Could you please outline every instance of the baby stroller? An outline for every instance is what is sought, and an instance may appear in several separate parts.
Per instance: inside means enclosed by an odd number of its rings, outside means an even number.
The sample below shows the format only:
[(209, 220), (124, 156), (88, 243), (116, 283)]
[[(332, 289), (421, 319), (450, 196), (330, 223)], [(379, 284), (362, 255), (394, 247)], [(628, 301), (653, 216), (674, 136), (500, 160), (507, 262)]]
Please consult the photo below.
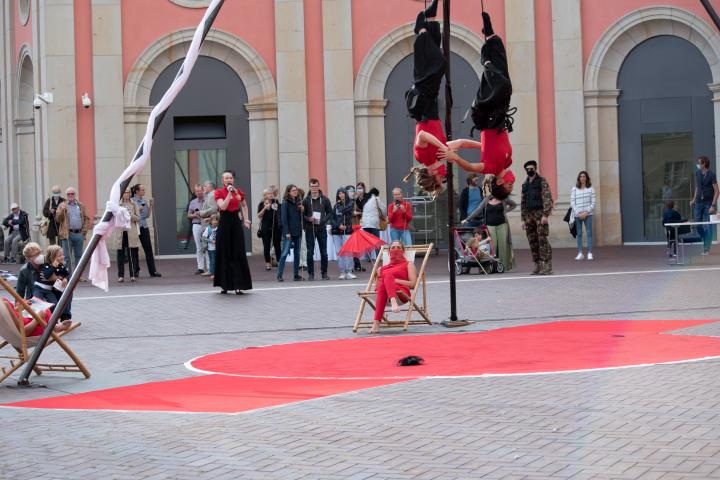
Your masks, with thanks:
[(486, 226), (481, 227), (487, 239), (485, 246), (490, 248), (478, 248), (476, 253), (466, 245), (473, 236), (474, 228), (456, 228), (453, 233), (456, 255), (455, 266), (457, 275), (469, 274), (473, 268), (478, 268), (478, 274), (502, 273), (506, 270), (503, 263), (497, 256), (495, 248)]

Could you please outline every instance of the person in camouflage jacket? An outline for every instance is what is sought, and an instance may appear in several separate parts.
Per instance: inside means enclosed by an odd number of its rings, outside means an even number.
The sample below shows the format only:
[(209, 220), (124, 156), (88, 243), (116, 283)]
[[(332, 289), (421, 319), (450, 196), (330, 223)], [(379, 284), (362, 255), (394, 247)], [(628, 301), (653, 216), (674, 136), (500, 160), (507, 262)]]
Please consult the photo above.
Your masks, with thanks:
[(537, 161), (531, 160), (523, 164), (528, 176), (522, 186), (521, 197), (521, 215), (522, 227), (526, 232), (535, 265), (532, 275), (552, 275), (552, 249), (548, 239), (549, 233), (549, 220), (553, 207), (553, 200), (549, 185), (546, 179), (537, 174)]

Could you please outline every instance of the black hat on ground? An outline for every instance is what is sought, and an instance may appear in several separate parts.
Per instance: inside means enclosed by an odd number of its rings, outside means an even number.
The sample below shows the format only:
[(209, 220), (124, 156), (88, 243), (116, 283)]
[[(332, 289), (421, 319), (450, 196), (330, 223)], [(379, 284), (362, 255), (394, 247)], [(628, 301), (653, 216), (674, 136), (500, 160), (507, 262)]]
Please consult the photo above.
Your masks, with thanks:
[(537, 170), (537, 162), (534, 160), (528, 160), (523, 166), (524, 169), (527, 169), (528, 166), (532, 166), (536, 168)]

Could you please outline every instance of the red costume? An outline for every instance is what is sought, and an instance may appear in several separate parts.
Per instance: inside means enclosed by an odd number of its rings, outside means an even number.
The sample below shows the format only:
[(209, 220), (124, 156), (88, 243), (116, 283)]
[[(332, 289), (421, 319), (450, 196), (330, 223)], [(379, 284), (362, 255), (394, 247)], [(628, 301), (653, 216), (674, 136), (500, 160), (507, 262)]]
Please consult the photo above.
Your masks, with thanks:
[(391, 257), (391, 262), (380, 269), (378, 276), (376, 288), (377, 300), (374, 317), (374, 321), (378, 321), (382, 320), (384, 310), (390, 298), (395, 298), (400, 303), (405, 303), (405, 299), (396, 297), (398, 292), (403, 292), (408, 299), (410, 296), (409, 287), (397, 284), (395, 280), (409, 280), (408, 267), (408, 262), (404, 256), (404, 252), (400, 249), (390, 249), (389, 253)]
[[(416, 160), (427, 167), (429, 167), (439, 161), (437, 156), (438, 148), (434, 145), (428, 143), (426, 147), (420, 147), (414, 144), (414, 155)], [(442, 127), (440, 120), (424, 120), (416, 123), (416, 138), (422, 130), (436, 137), (441, 143), (446, 144), (447, 140)], [(445, 177), (446, 175), (446, 167), (443, 163), (435, 172)]]
[[(227, 207), (226, 211), (230, 212), (234, 212), (239, 211), (240, 207), (240, 203), (245, 199), (245, 195), (243, 191), (236, 187), (234, 188), (240, 197), (239, 201), (234, 195), (230, 200)], [(216, 189), (214, 193), (214, 197), (216, 201), (223, 200), (230, 194), (226, 186), (222, 188)]]

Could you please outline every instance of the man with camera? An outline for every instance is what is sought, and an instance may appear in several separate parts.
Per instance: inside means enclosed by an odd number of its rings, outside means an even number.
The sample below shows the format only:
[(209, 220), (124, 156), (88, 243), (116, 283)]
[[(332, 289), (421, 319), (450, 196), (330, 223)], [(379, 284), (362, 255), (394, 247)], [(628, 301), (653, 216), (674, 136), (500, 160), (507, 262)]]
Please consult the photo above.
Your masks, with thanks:
[(412, 219), (412, 205), (408, 202), (404, 200), (402, 189), (397, 187), (392, 190), (394, 201), (388, 207), (388, 221), (390, 228), (390, 237), (392, 241), (400, 241), (407, 246), (412, 244), (412, 240), (410, 230), (410, 223)]
[(195, 198), (192, 199), (188, 206), (187, 218), (191, 221), (192, 227), (192, 233), (196, 248), (196, 253), (197, 269), (194, 275), (199, 275), (205, 273), (206, 266), (205, 255), (202, 246), (202, 225), (201, 210), (203, 209), (204, 201), (204, 188), (198, 184), (194, 186)]
[(317, 239), (321, 257), (321, 276), (323, 280), (330, 280), (327, 274), (328, 266), (327, 243), (327, 222), (332, 218), (333, 210), (330, 200), (320, 192), (319, 179), (311, 178), (309, 184), (310, 190), (303, 202), (307, 253), (308, 279), (314, 281), (314, 259), (315, 243)]

